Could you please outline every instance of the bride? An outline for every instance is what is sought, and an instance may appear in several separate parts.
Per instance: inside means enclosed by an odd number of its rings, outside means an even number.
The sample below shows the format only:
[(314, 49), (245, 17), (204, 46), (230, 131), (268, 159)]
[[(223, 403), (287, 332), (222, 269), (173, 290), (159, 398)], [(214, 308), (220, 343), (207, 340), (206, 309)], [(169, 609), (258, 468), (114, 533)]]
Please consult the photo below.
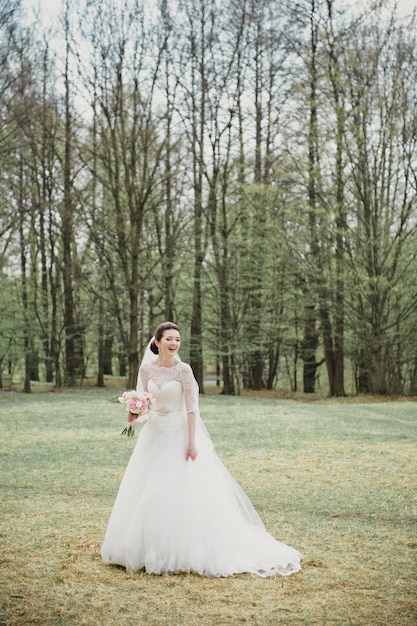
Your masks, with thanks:
[(171, 322), (165, 322), (158, 327), (147, 349), (139, 371), (138, 389), (151, 393), (155, 401), (147, 422), (141, 430), (121, 483), (109, 521), (101, 552), (104, 563), (122, 565), (129, 573), (141, 570), (154, 574), (192, 572), (205, 576), (223, 577), (246, 572), (265, 577), (276, 574), (289, 575), (300, 570), (301, 554), (295, 549), (277, 540), (268, 533), (248, 497), (225, 467), (215, 452), (212, 442), (199, 414), (198, 387), (190, 366), (179, 359), (180, 335), (178, 327)]

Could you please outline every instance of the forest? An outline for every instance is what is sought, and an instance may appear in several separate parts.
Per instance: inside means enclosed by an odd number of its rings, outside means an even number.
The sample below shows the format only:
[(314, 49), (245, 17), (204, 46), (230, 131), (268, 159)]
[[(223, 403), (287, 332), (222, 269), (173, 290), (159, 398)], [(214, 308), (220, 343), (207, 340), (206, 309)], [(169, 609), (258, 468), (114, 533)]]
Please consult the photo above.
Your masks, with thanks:
[(224, 395), (238, 395), (244, 390), (283, 389), (302, 393), (417, 395), (417, 75), (416, 14), (400, 14), (393, 1), (369, 1), (360, 4), (331, 0), (63, 0), (58, 16), (48, 24), (17, 0), (0, 1), (0, 388), (17, 379), (29, 393), (37, 380), (58, 388), (82, 385), (88, 376), (104, 387), (107, 375), (123, 377), (129, 389), (135, 386), (141, 355), (157, 324), (169, 319), (181, 328), (182, 358), (191, 364), (202, 394), (208, 384), (216, 384)]

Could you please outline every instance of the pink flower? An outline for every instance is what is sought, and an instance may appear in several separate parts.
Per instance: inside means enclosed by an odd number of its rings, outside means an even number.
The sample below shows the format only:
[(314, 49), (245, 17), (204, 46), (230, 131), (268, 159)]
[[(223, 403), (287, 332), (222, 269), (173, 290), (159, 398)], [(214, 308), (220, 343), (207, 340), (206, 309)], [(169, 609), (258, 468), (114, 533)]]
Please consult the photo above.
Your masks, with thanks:
[(135, 390), (123, 392), (118, 398), (119, 402), (125, 405), (127, 413), (127, 420), (128, 424), (121, 434), (127, 434), (127, 436), (134, 436), (135, 422), (137, 421), (141, 422), (147, 419), (147, 413), (152, 409), (153, 397), (147, 392), (140, 393)]

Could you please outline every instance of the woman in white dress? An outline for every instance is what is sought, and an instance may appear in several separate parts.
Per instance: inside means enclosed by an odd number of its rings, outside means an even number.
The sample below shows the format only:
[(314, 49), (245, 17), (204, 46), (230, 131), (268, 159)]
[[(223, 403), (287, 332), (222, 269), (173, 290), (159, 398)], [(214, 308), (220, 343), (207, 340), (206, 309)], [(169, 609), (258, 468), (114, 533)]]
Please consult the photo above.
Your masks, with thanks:
[(191, 572), (206, 576), (222, 577), (246, 572), (265, 577), (276, 574), (289, 575), (300, 570), (302, 555), (295, 549), (277, 540), (268, 533), (248, 497), (227, 470), (217, 455), (199, 414), (198, 387), (190, 366), (179, 359), (180, 335), (178, 327), (171, 322), (165, 322), (158, 327), (143, 359), (138, 378), (138, 389), (152, 394), (154, 401), (147, 423), (142, 428), (122, 480), (109, 521), (101, 552), (104, 563), (122, 565), (129, 573), (144, 569), (149, 574)]

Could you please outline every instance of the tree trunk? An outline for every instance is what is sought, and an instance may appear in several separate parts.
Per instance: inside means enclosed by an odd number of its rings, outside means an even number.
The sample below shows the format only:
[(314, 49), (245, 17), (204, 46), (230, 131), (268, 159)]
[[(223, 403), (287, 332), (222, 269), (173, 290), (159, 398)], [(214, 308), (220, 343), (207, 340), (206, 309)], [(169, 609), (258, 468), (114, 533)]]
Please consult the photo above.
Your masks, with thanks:
[(328, 2), (328, 15), (330, 28), (329, 53), (329, 71), (333, 92), (337, 126), (336, 141), (335, 171), (336, 197), (336, 247), (335, 251), (336, 277), (334, 323), (334, 350), (333, 361), (334, 367), (332, 395), (339, 396), (345, 396), (344, 383), (344, 334), (345, 312), (345, 238), (347, 229), (346, 220), (346, 209), (344, 195), (343, 154), (343, 146), (345, 130), (345, 112), (343, 102), (343, 93), (341, 83), (341, 72), (339, 56), (335, 48), (335, 36), (333, 30), (333, 2)]
[(368, 363), (368, 372), (371, 390), (375, 394), (383, 394), (381, 395), (387, 394), (385, 364), (385, 351), (383, 343), (383, 336), (382, 335), (374, 335), (371, 337), (370, 348), (370, 359)]
[(201, 275), (202, 269), (201, 260), (197, 255), (194, 264), (193, 296), (192, 307), (191, 327), (190, 350), (190, 363), (201, 393), (204, 393), (203, 374), (203, 362), (202, 339), (202, 315), (201, 292)]
[[(125, 351), (124, 353), (124, 349), (121, 353), (120, 351), (118, 355), (119, 369), (119, 376), (124, 378), (127, 374), (127, 361)], [(135, 383), (135, 389), (136, 387), (136, 381)]]
[(111, 376), (113, 375), (113, 367), (112, 363), (113, 349), (114, 338), (111, 330), (106, 329), (106, 333), (104, 339), (104, 345), (103, 368), (103, 374)]
[[(255, 212), (253, 224), (252, 260), (251, 275), (253, 283), (250, 288), (248, 303), (249, 320), (248, 325), (248, 334), (251, 338), (251, 345), (248, 351), (249, 379), (250, 388), (254, 390), (260, 390), (264, 387), (263, 374), (264, 364), (263, 366), (264, 356), (262, 350), (263, 345), (261, 328), (263, 265), (263, 252), (262, 248), (263, 232), (265, 221), (265, 214), (262, 199), (254, 203)], [(258, 20), (255, 42), (255, 88), (254, 92), (255, 106), (255, 149), (254, 180), (257, 185), (262, 185), (262, 91), (263, 87), (262, 74), (261, 27)]]
[(190, 363), (201, 392), (204, 393), (203, 375), (204, 377), (202, 335), (202, 266), (204, 258), (203, 235), (203, 179), (205, 156), (204, 130), (206, 119), (207, 80), (206, 75), (206, 23), (205, 6), (203, 2), (201, 9), (200, 21), (199, 48), (197, 42), (197, 34), (193, 33), (191, 37), (192, 89), (192, 103), (191, 108), (192, 124), (193, 193), (194, 197), (194, 256), (192, 310), (191, 319), (190, 355)]
[(104, 327), (104, 312), (103, 301), (101, 297), (99, 300), (98, 323), (98, 334), (97, 355), (98, 365), (96, 385), (98, 387), (104, 387), (104, 370), (105, 350)]
[[(47, 88), (48, 70), (50, 66), (48, 62), (48, 47), (47, 45), (44, 52), (43, 65), (42, 117), (42, 140), (41, 163), (42, 172), (40, 208), (39, 215), (39, 238), (41, 262), (41, 280), (42, 318), (42, 341), (44, 354), (46, 381), (52, 384), (54, 375), (54, 365), (51, 350), (51, 325), (50, 323), (48, 271), (47, 252), (47, 234), (45, 222), (45, 215), (50, 198), (48, 180), (50, 176), (47, 157), (48, 147), (50, 148), (48, 130), (48, 99)], [(52, 249), (49, 254), (53, 254)]]
[(172, 184), (174, 176), (174, 169), (171, 162), (172, 140), (172, 106), (169, 91), (170, 73), (167, 61), (166, 68), (167, 115), (166, 133), (165, 174), (165, 212), (164, 216), (165, 238), (165, 249), (162, 257), (164, 286), (164, 300), (165, 320), (170, 321), (174, 321), (174, 289), (173, 284), (174, 262), (176, 253), (176, 249), (174, 244), (173, 221), (173, 216), (174, 206), (172, 196)]
[[(318, 80), (317, 67), (318, 24), (315, 12), (316, 8), (314, 0), (311, 1), (310, 28), (311, 62), (310, 71), (310, 104), (308, 134), (308, 185), (309, 219), (311, 241), (310, 246), (313, 264), (313, 280), (320, 293), (324, 286), (322, 283), (323, 277), (318, 218), (317, 214), (319, 171), (317, 87)], [(308, 393), (315, 393), (315, 380), (317, 367), (316, 352), (318, 345), (318, 336), (316, 332), (315, 304), (306, 304), (304, 308), (305, 313), (303, 351), (304, 370), (303, 375), (304, 391)], [(328, 330), (325, 318), (326, 311), (319, 305), (319, 313), (322, 323), (323, 339), (326, 340)], [(329, 349), (328, 342), (325, 341), (324, 352)], [(324, 297), (319, 295), (320, 304)], [(304, 297), (309, 297), (306, 293)]]
[(411, 396), (417, 396), (417, 354), (416, 354), (412, 368), (412, 370), (410, 376), (410, 390), (409, 392)]
[(332, 330), (332, 326), (326, 297), (325, 296), (326, 288), (320, 289), (319, 286), (320, 305), (319, 310), (322, 334), (324, 357), (327, 371), (329, 387), (329, 396), (335, 396), (335, 362), (333, 346)]
[(20, 250), (21, 289), (22, 304), (23, 310), (23, 337), (24, 359), (24, 392), (31, 393), (31, 348), (29, 318), (30, 317), (28, 300), (26, 268), (26, 245), (24, 231), (24, 221), (25, 211), (23, 195), (24, 186), (22, 158), (20, 159), (19, 168), (19, 228)]
[(136, 275), (136, 280), (132, 279), (129, 294), (130, 307), (129, 314), (129, 330), (128, 353), (128, 387), (132, 389), (136, 388), (139, 365), (138, 356), (138, 278)]
[(65, 63), (65, 150), (64, 173), (64, 199), (62, 213), (63, 268), (64, 308), (65, 352), (65, 384), (70, 387), (75, 386), (76, 381), (75, 364), (75, 343), (74, 320), (73, 281), (72, 247), (73, 235), (73, 202), (71, 186), (72, 150), (72, 126), (70, 104), (69, 59), (69, 0), (66, 0), (65, 17), (66, 54)]
[(279, 341), (275, 347), (271, 347), (268, 352), (268, 361), (269, 361), (267, 382), (266, 383), (266, 387), (268, 390), (272, 390), (276, 381), (277, 374), (280, 355), (281, 341)]
[(306, 305), (304, 307), (304, 336), (302, 346), (302, 359), (304, 364), (303, 369), (303, 387), (304, 393), (316, 393), (316, 375), (319, 364), (316, 359), (316, 354), (319, 341), (319, 334), (316, 327), (317, 315), (314, 304)]
[[(233, 373), (231, 342), (232, 341), (230, 329), (231, 329), (230, 311), (229, 292), (227, 278), (227, 269), (224, 265), (227, 261), (223, 259), (223, 270), (219, 281), (220, 293), (220, 336), (222, 356), (223, 387), (222, 393), (225, 395), (235, 395), (235, 387)], [(227, 246), (222, 252), (227, 256)]]

